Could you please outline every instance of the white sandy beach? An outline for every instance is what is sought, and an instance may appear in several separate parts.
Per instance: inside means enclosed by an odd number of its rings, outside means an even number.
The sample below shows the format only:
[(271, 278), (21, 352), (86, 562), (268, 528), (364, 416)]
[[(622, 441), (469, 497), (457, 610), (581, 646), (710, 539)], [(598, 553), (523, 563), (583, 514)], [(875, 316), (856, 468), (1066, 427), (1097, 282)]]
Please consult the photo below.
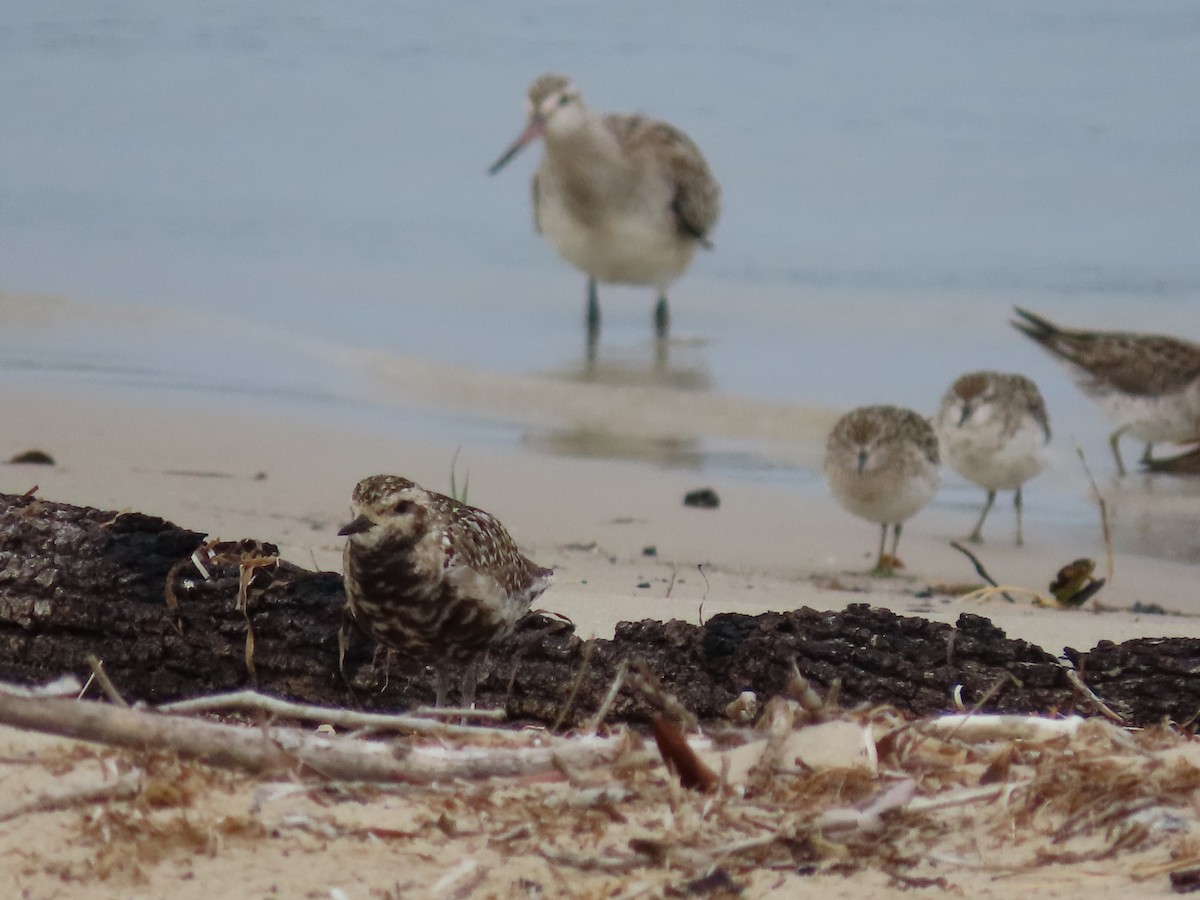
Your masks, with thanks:
[[(971, 526), (971, 518), (941, 511), (913, 519), (900, 546), (908, 574), (883, 582), (859, 575), (871, 562), (877, 531), (840, 510), (823, 492), (792, 493), (735, 480), (722, 480), (635, 463), (568, 458), (468, 442), (458, 445), (400, 438), (391, 426), (372, 430), (224, 410), (196, 401), (174, 409), (155, 397), (25, 386), (8, 398), (1, 456), (36, 448), (52, 454), (55, 466), (0, 466), (0, 488), (19, 493), (34, 487), (48, 500), (151, 513), (221, 538), (253, 537), (278, 543), (287, 559), (333, 571), (341, 566), (337, 528), (347, 516), (349, 491), (359, 477), (380, 471), (401, 472), (435, 489), (446, 489), (455, 451), (459, 477), (470, 471), (470, 501), (498, 514), (532, 558), (556, 568), (556, 582), (540, 605), (573, 618), (581, 635), (608, 636), (620, 619), (678, 618), (694, 622), (725, 609), (749, 613), (798, 607), (834, 608), (864, 601), (946, 621), (966, 611), (988, 615), (1008, 632), (1057, 652), (1065, 645), (1088, 649), (1101, 639), (1197, 634), (1200, 618), (1192, 566), (1118, 552), (1113, 580), (1098, 596), (1103, 610), (1037, 609), (1022, 595), (1016, 603), (913, 596), (926, 586), (977, 580), (968, 562), (947, 543)], [(27, 854), (19, 881), (32, 897), (209, 896), (228, 890), (254, 896), (327, 896), (335, 886), (351, 897), (377, 897), (399, 883), (392, 854), (360, 843), (295, 837), (262, 842), (237, 840), (207, 856), (166, 849), (137, 865), (137, 877), (118, 867), (104, 883), (79, 874), (89, 871), (87, 843), (71, 850), (79, 813), (33, 814), (19, 831), (0, 832), (3, 852)], [(1059, 565), (1084, 554), (1104, 560), (1098, 522), (1091, 543), (1069, 543), (1040, 525), (1022, 550), (1010, 546), (1008, 510), (998, 508), (979, 556), (1007, 584), (1042, 592)], [(1058, 866), (999, 881), (970, 870), (947, 872), (952, 883), (983, 896), (1012, 896), (1013, 889), (1059, 896), (1123, 897), (1132, 887), (1116, 861), (1103, 866)], [(502, 896), (523, 873), (547, 879), (544, 860), (500, 857), (473, 838), (421, 842), (402, 866), (435, 880), (452, 868), (456, 853), (482, 852), (488, 874), (479, 896)], [(7, 731), (4, 736), (7, 779), (14, 797), (34, 796), (49, 776), (28, 760), (61, 758), (63, 742)], [(885, 896), (892, 893), (881, 873), (861, 872), (853, 877), (788, 878), (764, 873), (754, 881), (755, 896), (820, 890), (822, 896)], [(198, 794), (190, 814), (216, 828), (224, 809), (251, 803), (253, 783), (221, 776), (212, 791)], [(342, 822), (416, 822), (423, 815), (396, 798), (371, 811), (358, 805), (339, 811)], [(682, 495), (696, 487), (714, 487), (722, 501), (717, 510), (684, 508)], [(1127, 611), (1135, 603), (1159, 603), (1169, 615), (1140, 615)], [(576, 890), (611, 890), (621, 882), (591, 880)], [(800, 452), (820, 455), (816, 434)], [(289, 860), (303, 860), (303, 876)]]

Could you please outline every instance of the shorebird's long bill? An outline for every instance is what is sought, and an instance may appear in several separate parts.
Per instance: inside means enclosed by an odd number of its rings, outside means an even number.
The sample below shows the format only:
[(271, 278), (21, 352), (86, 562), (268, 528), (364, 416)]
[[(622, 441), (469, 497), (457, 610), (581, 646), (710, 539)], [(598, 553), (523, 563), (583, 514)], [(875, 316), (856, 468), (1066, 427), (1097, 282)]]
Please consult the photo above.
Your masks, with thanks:
[(350, 522), (337, 531), (339, 536), (345, 536), (362, 533), (371, 529), (374, 525), (371, 519), (365, 514), (361, 514)]
[(542, 121), (538, 118), (531, 118), (524, 130), (487, 171), (489, 175), (493, 175), (506, 165), (521, 149), (541, 136), (544, 130)]

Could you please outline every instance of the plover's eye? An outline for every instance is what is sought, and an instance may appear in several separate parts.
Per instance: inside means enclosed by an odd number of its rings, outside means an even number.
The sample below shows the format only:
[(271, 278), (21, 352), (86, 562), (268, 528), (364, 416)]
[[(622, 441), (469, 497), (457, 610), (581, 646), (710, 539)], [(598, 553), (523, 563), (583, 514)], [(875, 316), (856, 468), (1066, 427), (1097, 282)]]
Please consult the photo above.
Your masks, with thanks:
[(559, 98), (558, 103), (559, 107), (567, 105), (570, 101), (570, 97), (566, 94), (562, 94)]

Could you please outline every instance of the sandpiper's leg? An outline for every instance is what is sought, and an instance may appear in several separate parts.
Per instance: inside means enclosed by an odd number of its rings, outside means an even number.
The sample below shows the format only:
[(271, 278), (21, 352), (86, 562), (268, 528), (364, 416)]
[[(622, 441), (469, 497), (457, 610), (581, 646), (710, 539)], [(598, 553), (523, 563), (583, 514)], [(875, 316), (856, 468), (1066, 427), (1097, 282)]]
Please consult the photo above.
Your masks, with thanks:
[(996, 494), (995, 490), (988, 490), (987, 494), (987, 498), (979, 518), (973, 530), (967, 538), (971, 543), (982, 543), (982, 527), (987, 516), (994, 503)]
[(1014, 506), (1016, 517), (1016, 546), (1023, 546), (1022, 518), (1023, 502), (1022, 488), (1018, 486), (1015, 492), (1014, 501)]
[(1119, 476), (1125, 476), (1126, 472), (1118, 445), (1119, 439), (1130, 426), (1123, 426), (1116, 430), (1110, 435), (1109, 442), (1116, 461)]
[(877, 561), (870, 573), (871, 575), (880, 577), (887, 576), (892, 574), (892, 568), (887, 559), (885, 550), (888, 526), (886, 522), (881, 525), (881, 534), (879, 550)]
[(587, 359), (589, 363), (595, 361), (600, 329), (600, 313), (597, 290), (597, 283), (595, 278), (589, 278), (587, 290), (586, 326), (587, 330)]
[(658, 301), (656, 305), (654, 314), (655, 330), (656, 337), (659, 342), (664, 342), (668, 339), (670, 322), (668, 303), (665, 293), (660, 293)]

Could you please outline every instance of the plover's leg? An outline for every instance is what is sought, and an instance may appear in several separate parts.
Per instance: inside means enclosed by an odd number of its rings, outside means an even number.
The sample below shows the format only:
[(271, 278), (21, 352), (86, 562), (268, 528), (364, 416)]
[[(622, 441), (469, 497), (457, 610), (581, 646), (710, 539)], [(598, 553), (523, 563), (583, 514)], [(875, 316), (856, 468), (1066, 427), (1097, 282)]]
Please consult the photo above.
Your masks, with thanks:
[(1019, 485), (1016, 489), (1014, 499), (1014, 506), (1016, 517), (1016, 546), (1023, 546), (1022, 518), (1023, 502), (1022, 488)]
[(654, 318), (656, 339), (660, 342), (665, 342), (669, 334), (670, 320), (668, 302), (665, 293), (660, 293), (657, 303), (655, 307)]
[(1126, 472), (1118, 445), (1119, 438), (1128, 430), (1129, 426), (1125, 425), (1115, 430), (1110, 436), (1109, 441), (1117, 466), (1119, 476), (1125, 476)]
[(592, 364), (595, 360), (600, 328), (600, 312), (598, 299), (596, 278), (588, 278), (586, 318), (587, 340), (586, 348), (587, 352), (587, 361)]
[(987, 516), (994, 503), (996, 494), (995, 490), (988, 490), (986, 500), (980, 516), (973, 530), (967, 538), (971, 543), (982, 543), (982, 527)]
[(350, 679), (344, 668), (345, 656), (349, 643), (348, 623), (350, 616), (348, 605), (343, 611), (342, 621), (338, 633), (338, 668), (342, 679), (350, 693), (351, 697), (357, 702), (358, 698)]
[(473, 659), (464, 669), (461, 686), (461, 706), (465, 709), (473, 709), (478, 677), (478, 659)]
[(450, 673), (448, 665), (444, 662), (440, 662), (436, 666), (435, 707), (442, 707), (446, 706), (450, 682)]

